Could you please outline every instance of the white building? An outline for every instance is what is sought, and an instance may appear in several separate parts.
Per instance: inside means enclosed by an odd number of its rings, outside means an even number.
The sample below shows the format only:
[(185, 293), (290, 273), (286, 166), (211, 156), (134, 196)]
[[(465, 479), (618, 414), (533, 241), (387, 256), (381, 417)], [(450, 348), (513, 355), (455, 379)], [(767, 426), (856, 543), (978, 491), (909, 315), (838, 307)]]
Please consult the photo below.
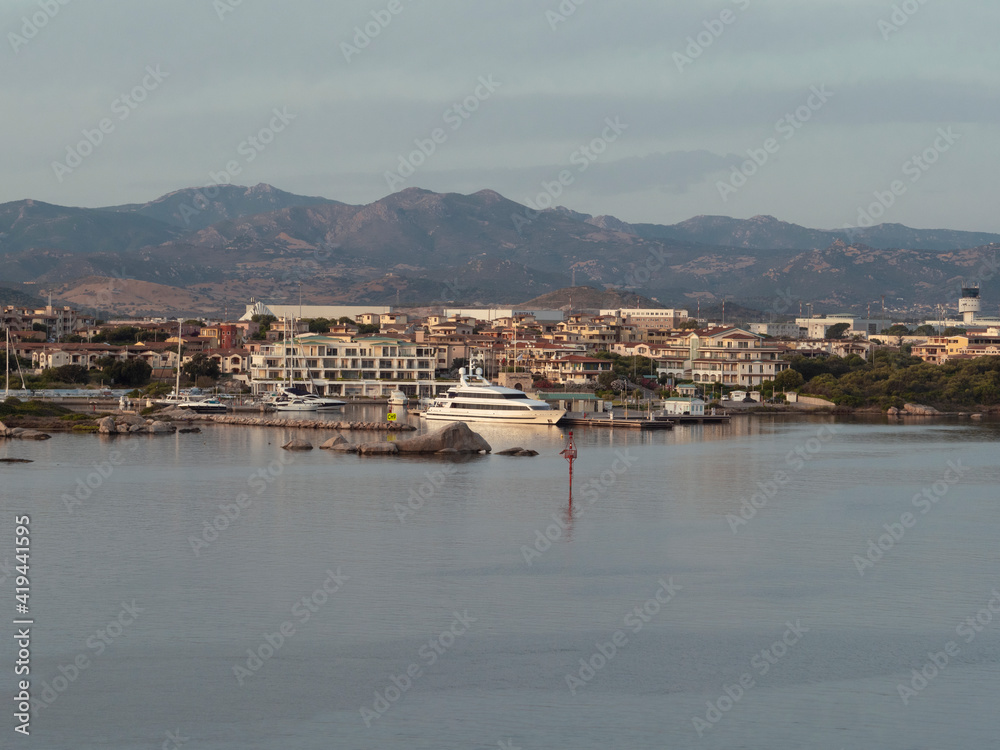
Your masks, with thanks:
[(749, 327), (751, 332), (756, 334), (779, 338), (790, 338), (795, 339), (800, 337), (802, 330), (798, 324), (793, 322), (791, 323), (752, 323)]
[(704, 416), (705, 412), (705, 401), (699, 398), (682, 396), (669, 398), (663, 402), (663, 410), (664, 414), (679, 415)]
[(246, 312), (238, 319), (242, 321), (251, 320), (254, 315), (273, 315), (280, 320), (287, 319), (301, 319), (324, 318), (331, 320), (337, 320), (342, 317), (347, 317), (355, 320), (359, 315), (370, 313), (379, 316), (393, 312), (391, 306), (368, 305), (360, 306), (273, 304), (266, 304), (251, 297), (251, 303), (246, 306)]
[(414, 396), (436, 396), (435, 379), (436, 346), (388, 337), (373, 336), (348, 340), (320, 335), (310, 335), (262, 346), (259, 353), (250, 355), (250, 374), (251, 388), (255, 394), (269, 393), (290, 382), (323, 396), (386, 395), (397, 389)]
[(866, 336), (877, 334), (893, 325), (892, 320), (880, 319), (867, 319), (846, 315), (834, 315), (797, 318), (795, 324), (805, 330), (804, 338), (815, 339), (821, 339), (826, 338), (827, 332), (832, 326), (844, 323), (848, 323), (847, 337), (855, 334)]
[(641, 328), (676, 328), (689, 318), (688, 311), (680, 309), (640, 309), (614, 309), (600, 310), (600, 315), (619, 318), (626, 324)]

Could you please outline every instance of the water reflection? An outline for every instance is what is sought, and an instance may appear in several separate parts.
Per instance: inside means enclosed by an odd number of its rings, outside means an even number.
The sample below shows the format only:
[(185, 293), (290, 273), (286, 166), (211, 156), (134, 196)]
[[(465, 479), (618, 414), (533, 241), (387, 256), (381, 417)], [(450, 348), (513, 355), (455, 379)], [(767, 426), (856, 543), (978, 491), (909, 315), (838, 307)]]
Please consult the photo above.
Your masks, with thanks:
[[(148, 612), (41, 715), (38, 746), (88, 748), (146, 746), (184, 716), (182, 731), (207, 747), (322, 747), (334, 733), (339, 747), (413, 747), (491, 746), (510, 735), (522, 747), (824, 747), (987, 746), (1000, 731), (992, 706), (1000, 663), (995, 630), (984, 631), (912, 707), (902, 706), (894, 687), (989, 599), (997, 568), (996, 425), (952, 422), (921, 426), (744, 416), (726, 425), (689, 425), (665, 432), (576, 428), (573, 503), (569, 503), (565, 429), (475, 426), (497, 450), (518, 445), (540, 451), (537, 457), (365, 457), (317, 450), (291, 455), (278, 447), (291, 436), (326, 439), (326, 431), (205, 425), (202, 434), (116, 437), (58, 434), (47, 442), (0, 441), (0, 453), (34, 459), (34, 464), (0, 466), (4, 510), (29, 513), (40, 532), (31, 565), (42, 640), (31, 665), (40, 682), (51, 682), (119, 608), (134, 597)], [(797, 617), (812, 630), (702, 742), (691, 728), (691, 720)], [(466, 608), (478, 621), (369, 731), (357, 711), (417, 659), (418, 650)], [(232, 669), (338, 566), (351, 579), (243, 687), (235, 685)], [(911, 504), (911, 497), (957, 459), (971, 469), (862, 579), (851, 561)], [(670, 575), (684, 588), (575, 696), (564, 680)], [(117, 450), (126, 459), (70, 514), (60, 498)], [(780, 470), (789, 475), (734, 531), (730, 521)], [(252, 500), (232, 521), (218, 523), (208, 548), (191, 547), (242, 492)], [(258, 495), (248, 483), (283, 455), (288, 461)], [(524, 554), (551, 525), (551, 540), (529, 564)], [(354, 411), (352, 421), (374, 421), (374, 412)], [(13, 691), (12, 672), (3, 671), (0, 688)], [(827, 441), (820, 429), (841, 426)], [(351, 433), (356, 442), (376, 433)]]

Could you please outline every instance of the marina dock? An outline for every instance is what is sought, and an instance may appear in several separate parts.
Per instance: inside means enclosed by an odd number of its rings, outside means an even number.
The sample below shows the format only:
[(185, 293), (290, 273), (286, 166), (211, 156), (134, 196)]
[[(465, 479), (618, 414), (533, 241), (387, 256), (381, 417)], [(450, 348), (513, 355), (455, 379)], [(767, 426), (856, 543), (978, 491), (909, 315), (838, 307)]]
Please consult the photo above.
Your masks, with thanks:
[(617, 416), (613, 419), (606, 413), (585, 416), (583, 412), (570, 412), (560, 421), (560, 425), (652, 430), (653, 429), (671, 429), (678, 424), (705, 423), (728, 423), (732, 417), (728, 414), (684, 415), (657, 416), (652, 418), (646, 416), (639, 416), (625, 418)]
[(585, 417), (580, 414), (576, 416), (568, 414), (559, 421), (559, 425), (596, 427), (616, 429), (667, 430), (673, 429), (673, 422), (665, 419), (650, 419), (643, 417), (617, 418), (611, 419), (605, 416), (601, 417), (589, 416)]

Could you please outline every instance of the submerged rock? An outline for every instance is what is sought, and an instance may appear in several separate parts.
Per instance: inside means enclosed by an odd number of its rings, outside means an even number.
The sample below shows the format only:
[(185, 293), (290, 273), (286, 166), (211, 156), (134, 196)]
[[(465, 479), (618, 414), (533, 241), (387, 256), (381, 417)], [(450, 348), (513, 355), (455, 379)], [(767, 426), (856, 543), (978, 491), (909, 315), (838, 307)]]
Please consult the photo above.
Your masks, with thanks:
[(904, 405), (903, 410), (906, 414), (926, 416), (935, 415), (941, 413), (935, 408), (930, 406), (908, 403)]
[(497, 452), (496, 455), (515, 456), (534, 456), (538, 455), (538, 452), (533, 450), (520, 447), (513, 447)]
[(37, 430), (29, 429), (25, 429), (16, 435), (17, 438), (24, 440), (46, 440), (51, 438), (51, 435)]
[(455, 422), (447, 425), (441, 429), (431, 433), (406, 440), (400, 440), (395, 443), (399, 453), (435, 453), (449, 448), (461, 453), (491, 452), (491, 445), (480, 435), (471, 430), (465, 422)]
[(399, 452), (396, 443), (392, 442), (385, 443), (371, 443), (361, 444), (357, 446), (357, 451), (359, 455), (393, 455)]
[(280, 447), (286, 450), (312, 450), (313, 448), (312, 444), (305, 440), (296, 438), (291, 440)]
[(335, 448), (335, 446), (346, 443), (347, 441), (343, 435), (338, 434), (330, 438), (320, 445), (319, 448), (323, 450), (330, 450)]

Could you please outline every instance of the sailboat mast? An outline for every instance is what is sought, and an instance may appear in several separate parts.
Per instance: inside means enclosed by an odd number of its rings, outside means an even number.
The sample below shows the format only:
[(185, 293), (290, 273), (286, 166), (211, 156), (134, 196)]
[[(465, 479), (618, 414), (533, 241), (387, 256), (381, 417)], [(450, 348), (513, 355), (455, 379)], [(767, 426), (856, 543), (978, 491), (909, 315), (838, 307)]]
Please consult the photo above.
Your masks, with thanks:
[(178, 338), (177, 361), (177, 368), (175, 390), (175, 395), (179, 397), (180, 393), (180, 389), (181, 359), (182, 335), (182, 323), (179, 319), (178, 324)]

